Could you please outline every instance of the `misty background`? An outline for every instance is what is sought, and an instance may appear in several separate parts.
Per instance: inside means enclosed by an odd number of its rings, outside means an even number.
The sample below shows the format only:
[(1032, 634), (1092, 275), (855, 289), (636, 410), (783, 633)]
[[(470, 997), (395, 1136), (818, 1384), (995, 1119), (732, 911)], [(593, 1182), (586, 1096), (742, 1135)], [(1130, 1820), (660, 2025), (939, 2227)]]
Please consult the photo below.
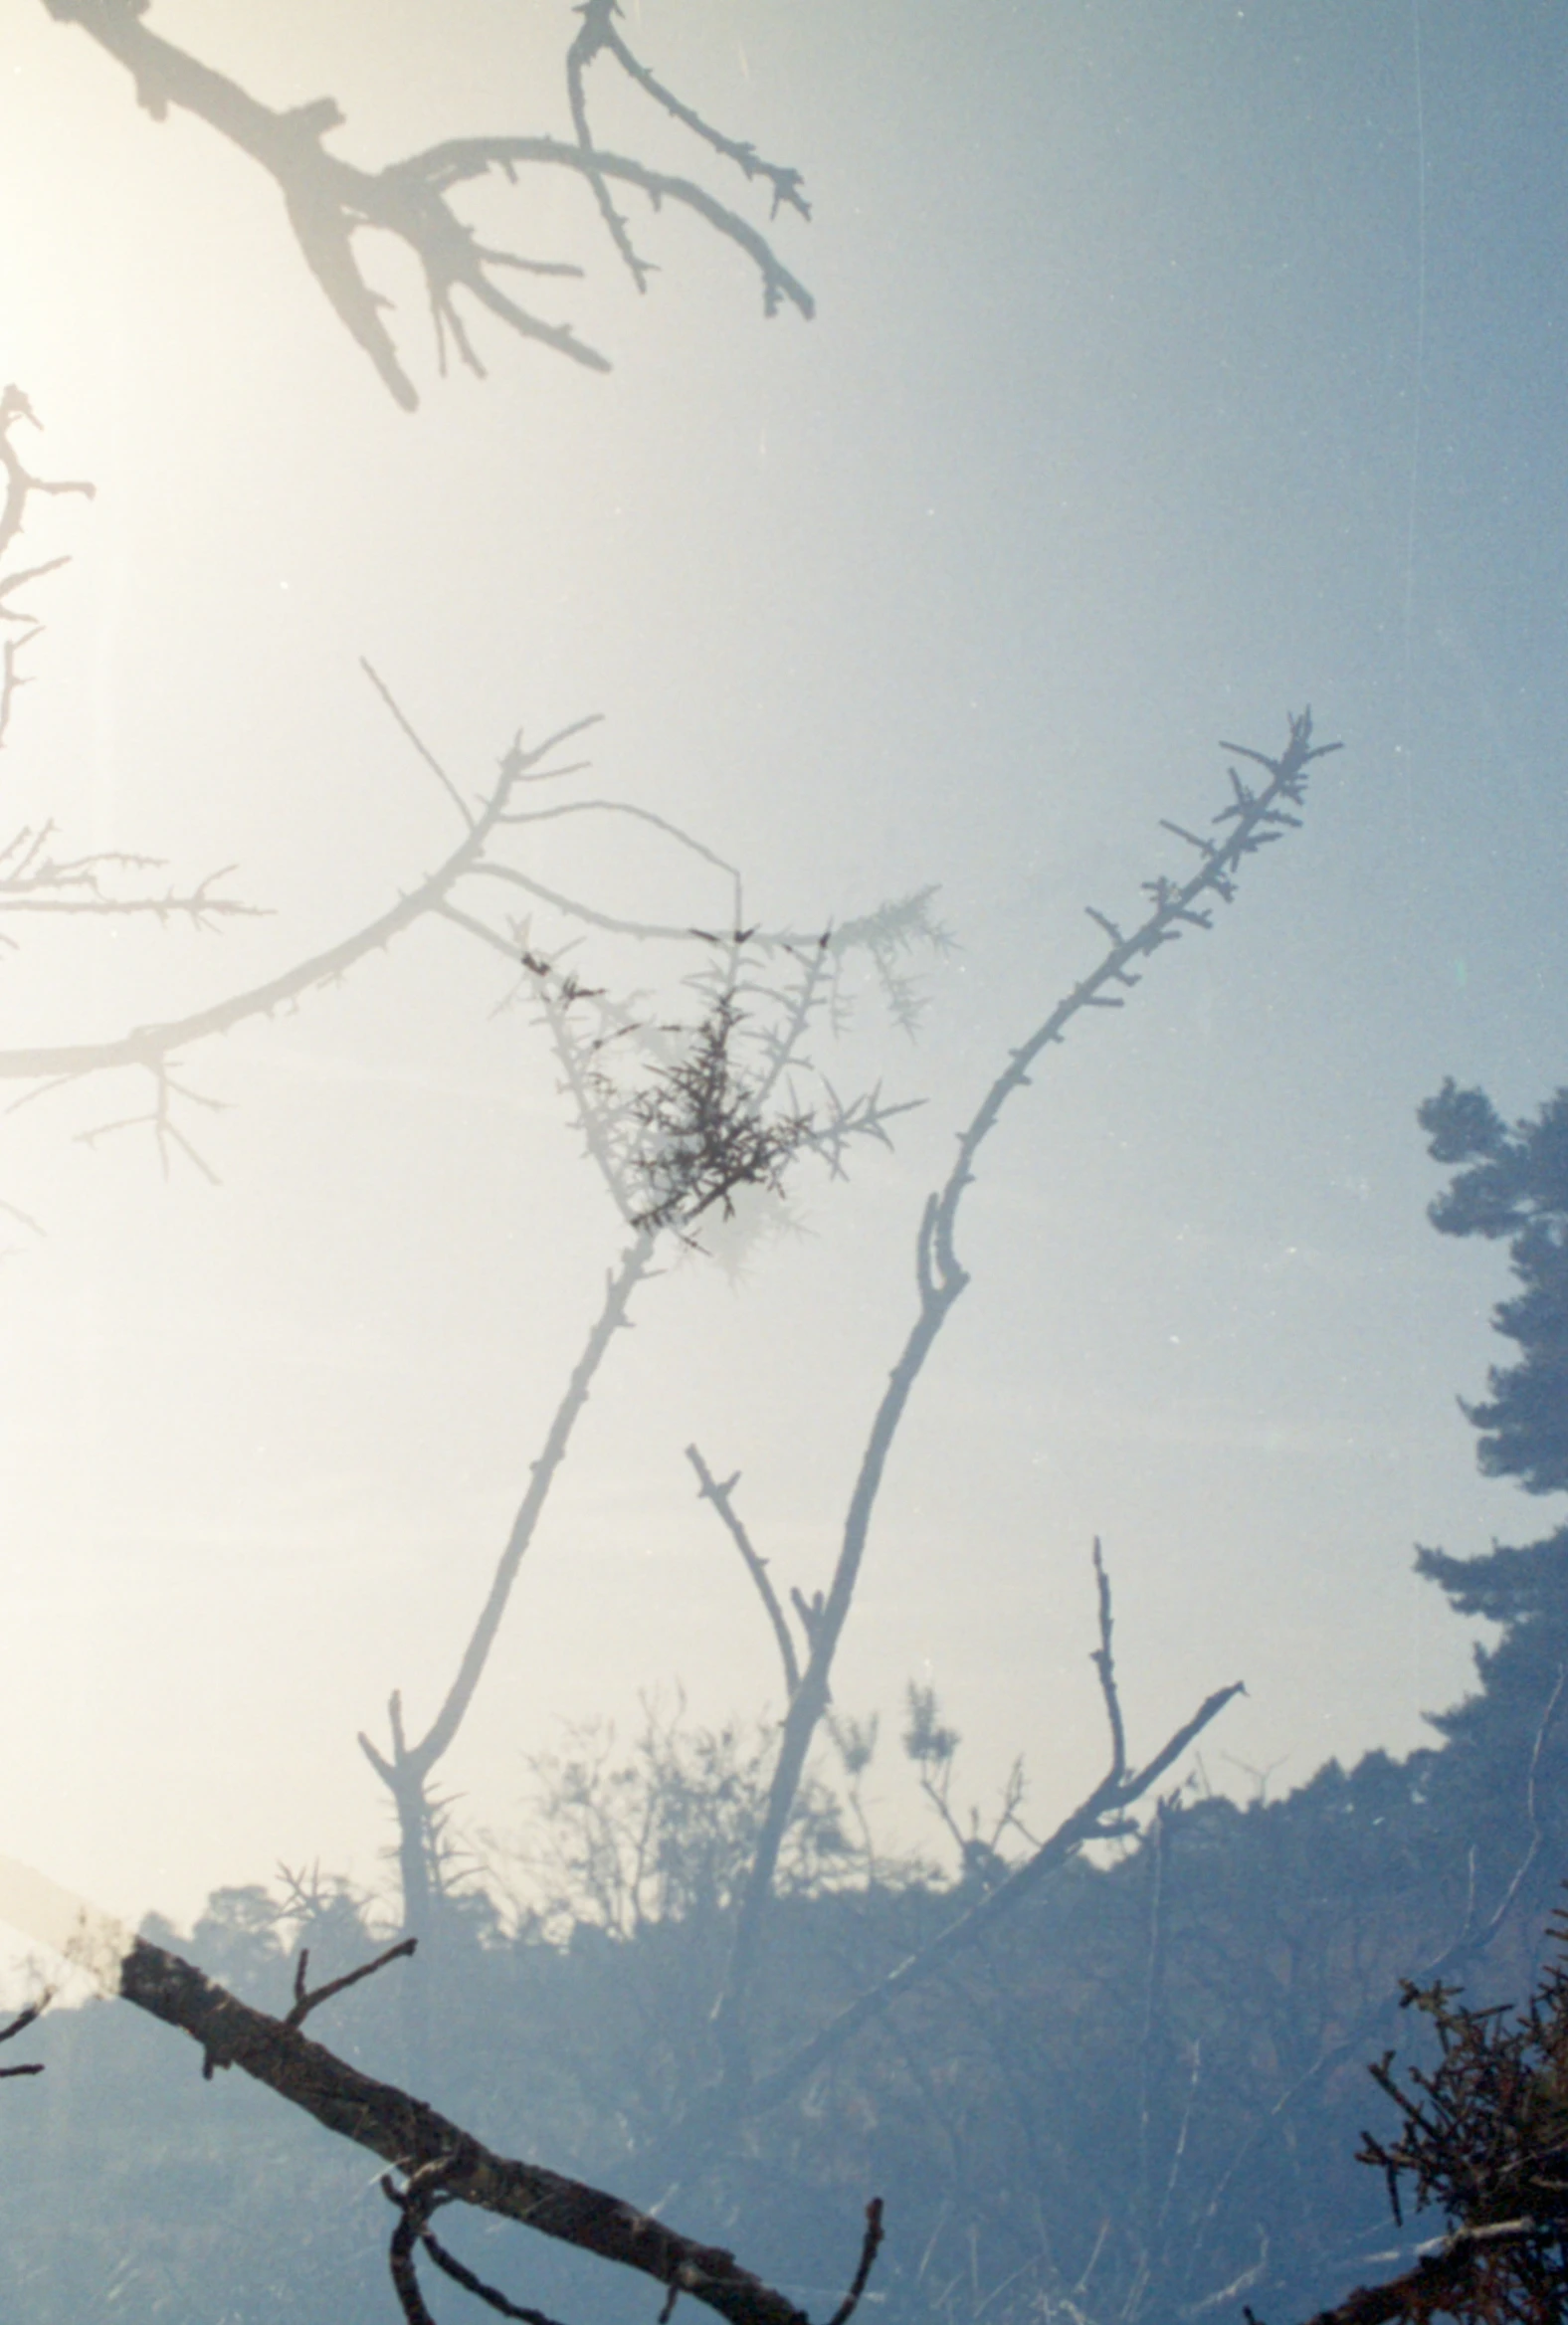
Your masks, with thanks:
[[(535, 291), (615, 361), (602, 379), (475, 321), (489, 378), (438, 377), (420, 287), (395, 253), (370, 257), (422, 406), (398, 411), (303, 270), (269, 183), (197, 121), (138, 112), (124, 73), (37, 6), (9, 19), (2, 361), (46, 424), (33, 465), (98, 486), (30, 518), (29, 554), (74, 557), (32, 593), (43, 619), (0, 774), (12, 823), (53, 816), (73, 845), (159, 854), (272, 909), (216, 934), (49, 927), (4, 967), (7, 1046), (105, 1036), (250, 984), (366, 920), (453, 845), (454, 811), (358, 670), (366, 655), (462, 791), (476, 791), (509, 741), (601, 712), (580, 792), (650, 807), (743, 870), (748, 916), (821, 928), (934, 881), (958, 950), (930, 965), (914, 1043), (866, 1000), (830, 1073), (926, 1102), (841, 1183), (800, 1181), (793, 1234), (760, 1241), (739, 1277), (692, 1256), (652, 1284), (598, 1383), (447, 1780), (473, 1829), (515, 1822), (526, 1760), (587, 1717), (636, 1726), (640, 1690), (681, 1687), (701, 1719), (778, 1704), (777, 1661), (749, 1585), (681, 1455), (689, 1441), (726, 1476), (780, 1585), (825, 1583), (867, 1423), (909, 1320), (919, 1208), (987, 1081), (1098, 948), (1085, 904), (1130, 919), (1141, 879), (1184, 863), (1160, 816), (1194, 825), (1224, 802), (1222, 737), (1275, 751), (1303, 703), (1345, 748), (1316, 774), (1304, 830), (1251, 869), (1214, 933), (1162, 954), (1122, 1015), (1078, 1025), (987, 1150), (961, 1238), (973, 1281), (923, 1380), (889, 1472), (835, 1694), (893, 1723), (908, 1678), (933, 1682), (965, 1745), (957, 1797), (985, 1801), (1022, 1752), (1040, 1825), (1080, 1793), (1102, 1758), (1088, 1543), (1104, 1540), (1133, 1744), (1152, 1745), (1217, 1684), (1249, 1683), (1203, 1748), (1204, 1781), (1244, 1796), (1378, 1745), (1408, 1751), (1467, 1685), (1470, 1640), (1410, 1564), (1418, 1540), (1466, 1553), (1543, 1530), (1510, 1486), (1479, 1479), (1456, 1394), (1481, 1394), (1505, 1257), (1437, 1238), (1415, 1105), (1451, 1073), (1522, 1114), (1564, 1078), (1564, 19), (1549, 6), (924, 4), (628, 0), (639, 49), (703, 112), (804, 174), (815, 217), (776, 227), (820, 313), (765, 321), (745, 267), (687, 221), (632, 215), (660, 271), (639, 298), (576, 186), (490, 188), (459, 205), (508, 248), (583, 259), (589, 279)], [(374, 1879), (390, 1822), (354, 1741), (398, 1686), (418, 1722), (444, 1691), (623, 1234), (582, 1158), (545, 1045), (501, 964), (429, 924), (294, 1012), (190, 1053), (185, 1079), (229, 1108), (192, 1125), (218, 1186), (131, 1134), (76, 1143), (145, 1096), (92, 1083), (7, 1117), (0, 1192), (48, 1230), (5, 1235), (6, 1848), (123, 1913), (193, 1914), (210, 1888), (309, 1860)], [(278, 105), (335, 96), (360, 162), (502, 125), (565, 132), (566, 8), (156, 4), (155, 27)], [(710, 926), (728, 891), (671, 846), (623, 830), (540, 844), (529, 868), (616, 910)], [(601, 141), (696, 170), (687, 142), (605, 76)], [(911, 1778), (887, 1753), (871, 1786), (888, 1833), (919, 1832)]]

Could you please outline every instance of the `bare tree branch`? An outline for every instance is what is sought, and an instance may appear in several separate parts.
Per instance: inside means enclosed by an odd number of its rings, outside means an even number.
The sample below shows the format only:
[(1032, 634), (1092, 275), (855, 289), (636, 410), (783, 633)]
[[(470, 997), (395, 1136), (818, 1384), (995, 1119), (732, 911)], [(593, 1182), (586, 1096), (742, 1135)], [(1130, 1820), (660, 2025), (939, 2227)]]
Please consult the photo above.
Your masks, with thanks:
[[(1126, 1767), (1123, 1719), (1104, 1646), (1091, 1656), (1100, 1672), (1111, 1742), (1111, 1762), (1101, 1780), (1035, 1850), (917, 1951), (850, 2003), (805, 2043), (738, 2092), (720, 2094), (718, 2114), (706, 2119), (700, 2103), (691, 2120), (705, 2131), (709, 2121), (724, 2120), (738, 2108), (748, 2114), (773, 2108), (805, 2081), (867, 2024), (880, 2017), (985, 1934), (1056, 1870), (1090, 1843), (1124, 1833), (1126, 1812), (1148, 1793), (1243, 1688), (1238, 1682), (1212, 1692), (1141, 1769)], [(1102, 1643), (1110, 1636), (1109, 1590), (1102, 1561), (1096, 1556)]]
[(616, 1332), (627, 1324), (630, 1299), (654, 1260), (656, 1237), (644, 1231), (627, 1247), (616, 1269), (608, 1275), (603, 1302), (554, 1416), (496, 1567), (490, 1590), (444, 1702), (423, 1738), (415, 1745), (405, 1741), (397, 1697), (391, 1706), (392, 1750), (390, 1760), (361, 1732), (358, 1742), (374, 1769), (393, 1794), (399, 1812), (405, 1914), (413, 1919), (430, 1893), (430, 1870), (424, 1854), (424, 1789), (432, 1770), (450, 1747), (466, 1715), (495, 1641), (520, 1563), (530, 1543), (555, 1476), (565, 1456), (575, 1422), (587, 1401), (594, 1376)]
[(565, 324), (549, 322), (515, 300), (494, 278), (499, 270), (556, 278), (581, 276), (580, 267), (489, 249), (450, 206), (450, 189), (497, 170), (514, 183), (519, 169), (540, 168), (576, 174), (591, 187), (614, 240), (642, 289), (648, 275), (608, 194), (611, 182), (640, 190), (656, 211), (666, 202), (691, 213), (745, 256), (757, 271), (768, 315), (786, 301), (809, 318), (814, 302), (762, 234), (694, 182), (596, 148), (589, 134), (581, 88), (582, 66), (601, 50), (609, 51), (668, 111), (751, 177), (766, 177), (781, 200), (805, 215), (796, 173), (760, 162), (750, 148), (719, 136), (653, 79), (620, 41), (603, 6), (591, 7), (569, 55), (568, 77), (577, 140), (522, 135), (452, 140), (370, 172), (327, 152), (323, 139), (346, 122), (334, 99), (325, 97), (280, 111), (264, 105), (234, 82), (147, 28), (148, 0), (43, 0), (52, 18), (78, 27), (132, 75), (137, 101), (157, 120), (173, 105), (196, 115), (256, 161), (278, 184), (299, 251), (342, 323), (369, 356), (392, 396), (407, 411), (419, 402), (382, 315), (390, 302), (373, 289), (360, 268), (354, 238), (369, 228), (393, 236), (415, 257), (423, 275), (443, 370), (449, 340), (472, 372), (485, 371), (456, 300), (462, 291), (512, 331), (593, 370), (608, 370), (608, 360)]
[(305, 1983), (310, 1949), (301, 1946), (295, 1974), (294, 2003), (284, 2024), (296, 2029), (314, 2009), (376, 1973), (395, 1960), (413, 1956), (418, 1940), (406, 1937), (372, 1960), (314, 1990), (307, 1990)]
[(978, 1152), (1042, 1052), (1062, 1041), (1071, 1022), (1084, 1009), (1121, 1007), (1122, 991), (1140, 981), (1133, 965), (1193, 929), (1211, 927), (1213, 902), (1231, 902), (1242, 862), (1298, 825), (1311, 763), (1338, 745), (1313, 746), (1310, 711), (1291, 718), (1288, 743), (1278, 760), (1229, 743), (1221, 745), (1264, 767), (1270, 780), (1257, 789), (1231, 768), (1232, 801), (1214, 818), (1219, 837), (1179, 834), (1200, 856), (1199, 868), (1183, 882), (1161, 875), (1143, 884), (1151, 905), (1142, 922), (1128, 935), (1103, 913), (1091, 912), (1111, 941), (1096, 967), (1068, 994), (1014, 1054), (959, 1137), (957, 1158), (944, 1185), (928, 1199), (916, 1242), (917, 1314), (875, 1417), (847, 1514), (840, 1552), (805, 1671), (786, 1715), (768, 1810), (737, 1920), (724, 1984), (713, 2018), (727, 2082), (738, 2096), (748, 2080), (741, 2036), (741, 2019), (782, 1839), (815, 1730), (827, 1707), (832, 1664), (854, 1597), (881, 1482), (905, 1407), (943, 1325), (969, 1279), (957, 1257), (954, 1234), (963, 1193), (973, 1179)]
[(513, 804), (525, 785), (573, 771), (551, 762), (562, 744), (597, 721), (592, 716), (571, 723), (529, 750), (518, 737), (502, 756), (488, 791), (471, 809), (409, 724), (378, 676), (366, 666), (368, 675), (417, 748), (465, 815), (465, 835), (440, 865), (410, 891), (349, 936), (261, 983), (178, 1019), (143, 1026), (95, 1042), (0, 1049), (0, 1079), (27, 1080), (37, 1085), (12, 1103), (23, 1106), (86, 1077), (122, 1068), (138, 1069), (149, 1076), (153, 1094), (147, 1110), (113, 1118), (80, 1135), (89, 1143), (128, 1128), (150, 1127), (164, 1170), (180, 1152), (210, 1179), (217, 1177), (175, 1118), (177, 1100), (219, 1111), (218, 1104), (177, 1079), (178, 1058), (195, 1044), (292, 1005), (314, 988), (337, 982), (369, 954), (384, 949), (426, 915), (448, 918), (490, 943), (490, 931), (451, 905), (452, 892), (490, 864), (487, 852), (508, 827), (524, 821)]

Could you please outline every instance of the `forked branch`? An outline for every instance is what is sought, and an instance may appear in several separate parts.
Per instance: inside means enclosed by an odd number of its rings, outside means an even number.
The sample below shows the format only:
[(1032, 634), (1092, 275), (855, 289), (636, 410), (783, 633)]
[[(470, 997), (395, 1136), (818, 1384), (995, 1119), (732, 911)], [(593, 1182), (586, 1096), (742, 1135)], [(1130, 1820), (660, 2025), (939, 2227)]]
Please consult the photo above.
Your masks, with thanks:
[[(46, 1989), (39, 1999), (28, 2006), (0, 2031), (0, 2045), (10, 2041), (27, 2031), (44, 2013), (52, 1999), (51, 1993)], [(23, 2064), (0, 2066), (0, 2080), (35, 2076), (45, 2071), (42, 2062), (29, 2062)]]
[[(173, 1102), (181, 1097), (210, 1104), (179, 1084), (175, 1076), (178, 1058), (200, 1041), (226, 1033), (250, 1019), (276, 1014), (313, 989), (334, 982), (427, 916), (462, 918), (452, 900), (455, 891), (474, 874), (506, 825), (517, 820), (514, 804), (523, 785), (560, 770), (550, 764), (560, 745), (595, 721), (582, 718), (529, 750), (518, 739), (502, 757), (487, 795), (465, 815), (465, 834), (445, 859), (407, 893), (347, 937), (267, 980), (186, 1015), (94, 1042), (0, 1049), (0, 1079), (35, 1082), (23, 1104), (85, 1077), (120, 1068), (138, 1068), (152, 1079), (153, 1099), (149, 1110), (88, 1132), (90, 1139), (141, 1122), (152, 1127), (165, 1160), (176, 1146), (192, 1156), (195, 1149), (174, 1122)], [(470, 922), (470, 931), (488, 939), (490, 931)]]
[[(801, 2086), (868, 2023), (881, 2017), (1010, 1913), (1050, 1875), (1091, 1843), (1125, 1834), (1127, 1813), (1144, 1799), (1243, 1688), (1239, 1682), (1215, 1690), (1140, 1768), (1127, 1765), (1124, 1724), (1111, 1653), (1112, 1616), (1110, 1586), (1097, 1540), (1093, 1556), (1098, 1600), (1098, 1644), (1092, 1654), (1105, 1708), (1110, 1750), (1105, 1774), (1051, 1835), (1001, 1880), (953, 1918), (929, 1942), (846, 2006), (815, 2034), (736, 2096), (747, 2114), (772, 2108)], [(699, 2106), (692, 2121), (707, 2129)]]
[(257, 162), (277, 182), (299, 251), (343, 325), (366, 352), (396, 402), (412, 411), (419, 399), (382, 316), (391, 302), (373, 288), (361, 268), (356, 238), (369, 229), (391, 236), (413, 256), (422, 273), (443, 370), (449, 343), (469, 370), (485, 371), (457, 299), (460, 291), (512, 331), (592, 370), (608, 370), (608, 360), (566, 324), (545, 319), (502, 288), (499, 275), (579, 278), (578, 265), (489, 248), (451, 206), (451, 189), (495, 171), (514, 184), (520, 170), (564, 171), (590, 186), (617, 248), (643, 289), (648, 273), (610, 196), (611, 185), (636, 189), (656, 212), (665, 203), (692, 214), (752, 263), (760, 282), (766, 314), (787, 302), (809, 318), (814, 302), (762, 233), (695, 182), (595, 147), (588, 126), (581, 74), (593, 55), (607, 51), (664, 109), (750, 177), (766, 178), (780, 201), (805, 214), (797, 173), (760, 162), (750, 147), (722, 137), (669, 93), (626, 48), (610, 20), (615, 11), (593, 0), (567, 61), (576, 139), (511, 135), (449, 140), (373, 171), (329, 153), (323, 140), (346, 122), (330, 97), (281, 110), (266, 106), (233, 81), (146, 27), (149, 0), (44, 0), (51, 17), (77, 26), (131, 73), (138, 102), (158, 120), (174, 105), (197, 116)]

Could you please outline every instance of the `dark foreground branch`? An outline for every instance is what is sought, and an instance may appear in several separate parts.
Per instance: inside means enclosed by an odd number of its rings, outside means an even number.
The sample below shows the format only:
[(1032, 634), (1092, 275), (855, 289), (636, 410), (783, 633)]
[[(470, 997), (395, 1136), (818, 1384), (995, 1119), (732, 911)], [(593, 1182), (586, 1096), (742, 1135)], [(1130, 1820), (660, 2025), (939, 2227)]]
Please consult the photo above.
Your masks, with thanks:
[[(47, 1989), (38, 2001), (28, 2006), (0, 2031), (0, 2044), (7, 2042), (24, 2033), (42, 2016), (52, 1998)], [(35, 2076), (45, 2071), (41, 2062), (30, 2062), (22, 2064), (0, 2067), (0, 2079)]]
[[(1486, 2282), (1490, 2263), (1539, 2239), (1542, 2230), (1534, 2221), (1520, 2220), (1461, 2229), (1437, 2242), (1412, 2268), (1380, 2285), (1360, 2287), (1310, 2321), (1310, 2325), (1387, 2325), (1391, 2319), (1412, 2319), (1424, 2325), (1436, 2314), (1459, 2316), (1498, 2314), (1500, 2307)], [(1249, 2325), (1263, 2325), (1249, 2306), (1242, 2311)]]
[(685, 2292), (735, 2325), (810, 2325), (795, 2303), (745, 2270), (727, 2250), (696, 2242), (606, 2192), (519, 2160), (499, 2156), (425, 2102), (359, 2071), (289, 2024), (249, 2006), (181, 1958), (138, 1938), (119, 1964), (120, 1997), (196, 2040), (209, 2067), (238, 2067), (336, 2133), (367, 2149), (421, 2188), (514, 2221), (605, 2259), (642, 2272), (669, 2290)]

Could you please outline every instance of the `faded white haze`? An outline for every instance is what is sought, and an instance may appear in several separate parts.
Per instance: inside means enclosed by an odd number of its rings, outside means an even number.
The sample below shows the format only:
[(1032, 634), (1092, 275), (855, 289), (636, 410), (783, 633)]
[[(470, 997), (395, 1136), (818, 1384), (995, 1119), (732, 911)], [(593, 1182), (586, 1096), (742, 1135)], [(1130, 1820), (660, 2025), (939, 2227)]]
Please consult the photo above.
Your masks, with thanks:
[[(1125, 916), (1226, 787), (1218, 736), (1276, 750), (1303, 702), (1345, 747), (1316, 777), (1304, 830), (1251, 869), (1214, 933), (1163, 952), (1123, 1014), (1078, 1024), (987, 1149), (961, 1239), (973, 1280), (921, 1382), (889, 1471), (835, 1695), (884, 1722), (874, 1788), (889, 1839), (922, 1832), (894, 1739), (904, 1682), (929, 1677), (965, 1741), (958, 1792), (984, 1803), (1021, 1752), (1039, 1825), (1098, 1767), (1089, 1540), (1105, 1541), (1132, 1741), (1149, 1747), (1222, 1681), (1250, 1688), (1203, 1746), (1215, 1787), (1291, 1786), (1330, 1755), (1413, 1748), (1466, 1683), (1470, 1640), (1410, 1566), (1417, 1540), (1464, 1552), (1542, 1533), (1557, 1516), (1478, 1476), (1455, 1393), (1481, 1390), (1502, 1257), (1436, 1237), (1416, 1105), (1450, 1072), (1521, 1114), (1565, 1078), (1568, 429), (1568, 18), (1546, 6), (1038, 0), (628, 0), (627, 28), (683, 96), (805, 176), (815, 219), (775, 228), (820, 314), (762, 321), (754, 277), (700, 228), (631, 208), (658, 275), (639, 298), (577, 187), (490, 189), (468, 204), (492, 242), (590, 269), (527, 294), (612, 355), (603, 378), (474, 320), (489, 378), (438, 377), (419, 285), (394, 253), (368, 253), (422, 408), (399, 411), (303, 270), (271, 183), (197, 121), (138, 112), (126, 76), (75, 30), (17, 0), (5, 26), (0, 363), (46, 423), (33, 464), (99, 489), (34, 511), (29, 555), (74, 557), (33, 593), (44, 620), (4, 756), (5, 826), (54, 815), (68, 845), (144, 850), (195, 876), (219, 864), (274, 916), (207, 936), (50, 927), (0, 965), (6, 1045), (92, 1039), (219, 998), (359, 925), (452, 846), (454, 810), (359, 672), (367, 655), (465, 794), (511, 741), (601, 711), (581, 791), (653, 808), (744, 870), (747, 915), (816, 929), (935, 880), (958, 951), (931, 966), (914, 1044), (865, 1001), (833, 1075), (928, 1101), (841, 1184), (803, 1175), (796, 1236), (760, 1244), (741, 1281), (690, 1258), (651, 1284), (596, 1386), (468, 1727), (440, 1774), (475, 1829), (515, 1823), (528, 1754), (679, 1683), (703, 1720), (778, 1704), (773, 1643), (682, 1453), (690, 1440), (727, 1475), (781, 1584), (824, 1584), (861, 1443), (911, 1314), (914, 1226), (986, 1081), (1097, 951), (1085, 903)], [(431, 924), (289, 1014), (188, 1054), (184, 1078), (230, 1110), (189, 1120), (218, 1187), (129, 1132), (88, 1148), (74, 1134), (145, 1103), (137, 1085), (85, 1084), (5, 1120), (0, 1195), (42, 1221), (0, 1269), (6, 1576), (0, 1846), (122, 1914), (193, 1915), (208, 1889), (311, 1860), (374, 1880), (391, 1829), (354, 1731), (382, 1734), (392, 1686), (423, 1722), (444, 1690), (623, 1234), (591, 1174), (507, 964)], [(569, 129), (559, 64), (575, 20), (563, 4), (154, 0), (152, 24), (278, 106), (332, 93), (348, 117), (335, 149), (368, 165), (464, 131)], [(717, 874), (631, 827), (541, 840), (530, 869), (615, 910), (707, 926), (730, 909)], [(748, 201), (606, 76), (600, 136)]]

